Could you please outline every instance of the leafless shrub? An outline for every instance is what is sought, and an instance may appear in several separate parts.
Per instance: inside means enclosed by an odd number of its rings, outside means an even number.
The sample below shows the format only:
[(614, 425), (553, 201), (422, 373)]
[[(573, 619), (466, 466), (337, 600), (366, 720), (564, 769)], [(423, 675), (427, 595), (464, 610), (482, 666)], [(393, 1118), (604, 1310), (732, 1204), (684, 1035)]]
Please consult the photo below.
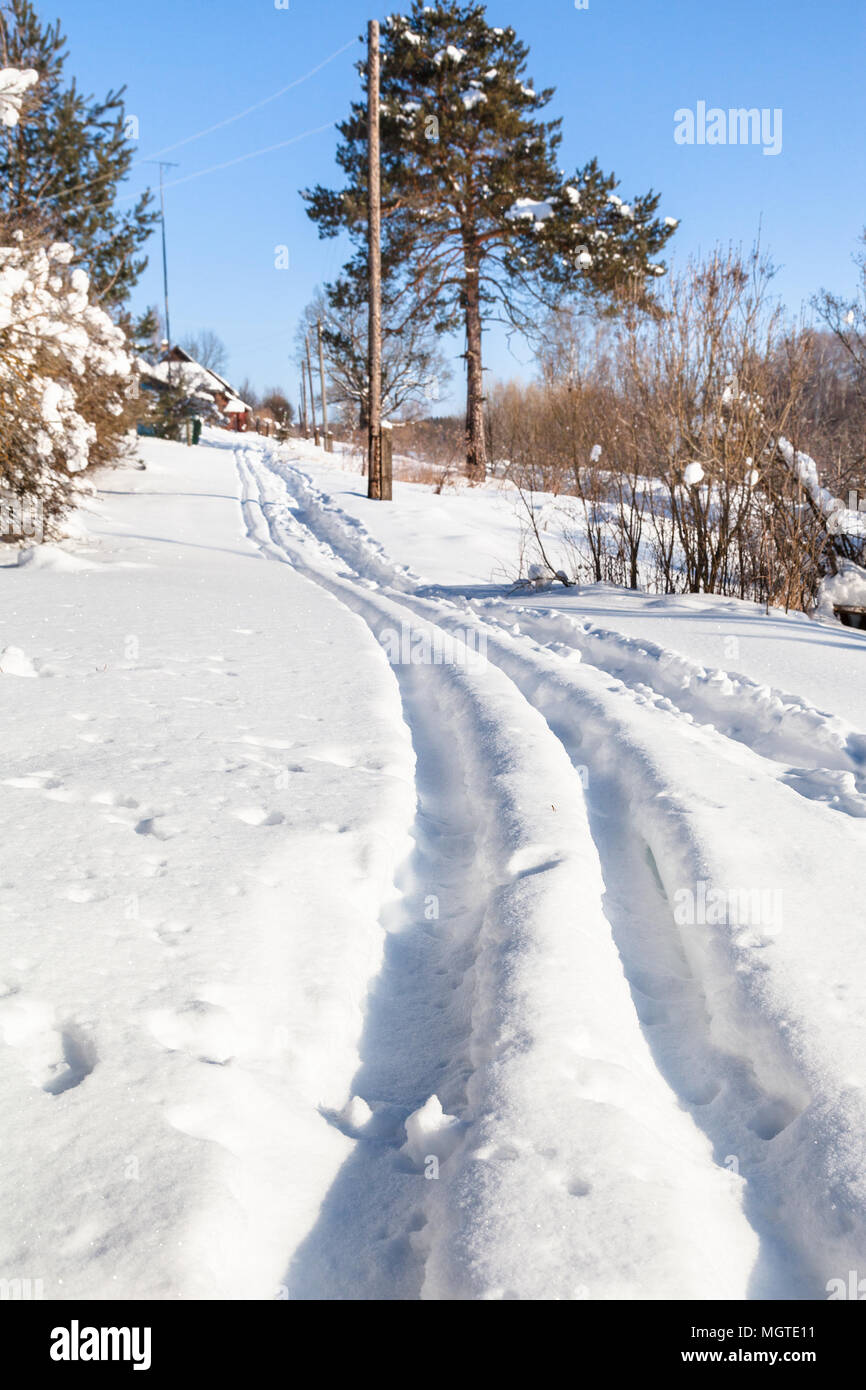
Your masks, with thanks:
[(810, 454), (835, 427), (834, 474), (846, 480), (857, 466), (850, 445), (822, 407), (822, 390), (830, 395), (839, 414), (845, 376), (837, 370), (832, 391), (822, 383), (828, 355), (826, 338), (787, 322), (771, 294), (773, 267), (757, 247), (749, 255), (721, 249), (669, 279), (653, 316), (624, 301), (617, 319), (593, 323), (576, 311), (559, 311), (546, 326), (537, 383), (511, 383), (491, 389), (488, 407), (492, 445), (523, 497), (526, 526), (540, 548), (534, 493), (553, 493), (572, 520), (562, 535), (575, 579), (674, 592), (718, 593), (800, 608), (810, 606), (820, 575), (833, 565), (841, 543), (828, 535), (825, 520), (779, 455), (777, 441), (783, 436)]

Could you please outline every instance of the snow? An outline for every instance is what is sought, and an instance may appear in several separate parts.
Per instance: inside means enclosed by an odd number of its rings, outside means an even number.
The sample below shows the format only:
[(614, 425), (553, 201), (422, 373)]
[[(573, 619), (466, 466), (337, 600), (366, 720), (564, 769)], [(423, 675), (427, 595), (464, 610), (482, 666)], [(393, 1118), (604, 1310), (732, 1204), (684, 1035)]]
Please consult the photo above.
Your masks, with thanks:
[(18, 567), (27, 566), (33, 569), (53, 570), (57, 572), (72, 573), (95, 568), (93, 562), (74, 552), (56, 545), (46, 543), (35, 547), (22, 549), (18, 552), (17, 561)]
[[(681, 653), (710, 670), (726, 666), (765, 686), (787, 688), (817, 707), (837, 713), (855, 725), (863, 722), (860, 680), (863, 640), (857, 632), (834, 623), (830, 631), (801, 614), (770, 610), (757, 603), (710, 595), (662, 595), (638, 593), (600, 583), (545, 596), (543, 602), (565, 612)], [(365, 480), (356, 472), (340, 466), (339, 455), (325, 455), (298, 441), (292, 451), (328, 500), (318, 525), (332, 525), (335, 537), (356, 523), (360, 555), (371, 545), (379, 558), (378, 577), (387, 584), (395, 566), (402, 571), (401, 584), (455, 585), (480, 597), (507, 593), (516, 578), (524, 521), (524, 506), (510, 484), (490, 481), (482, 491), (459, 485), (437, 495), (430, 486), (395, 482), (395, 506), (370, 512), (365, 499)], [(568, 558), (558, 547), (556, 529), (550, 531), (551, 556), (557, 568)]]
[(510, 220), (527, 220), (542, 222), (555, 214), (549, 201), (539, 201), (524, 197), (517, 199), (505, 215)]
[(816, 610), (818, 615), (829, 620), (833, 618), (835, 606), (861, 607), (866, 609), (866, 570), (851, 561), (839, 561), (837, 573), (824, 578), (821, 583)]
[(441, 1162), (448, 1158), (458, 1145), (461, 1135), (460, 1121), (454, 1116), (445, 1115), (438, 1097), (434, 1095), (421, 1107), (410, 1115), (405, 1121), (406, 1141), (404, 1148), (411, 1161), (421, 1169), (431, 1156)]
[(695, 486), (701, 483), (705, 476), (703, 466), (698, 462), (693, 462), (688, 464), (684, 470), (683, 477), (684, 483), (688, 486)]
[(210, 370), (193, 361), (176, 361), (165, 358), (159, 362), (152, 365), (140, 360), (138, 366), (139, 372), (164, 382), (182, 385), (188, 395), (201, 397), (205, 401), (214, 402), (219, 396), (227, 396), (231, 404), (242, 412), (249, 408), (232, 395), (230, 386)]
[(8, 128), (18, 126), (22, 103), (26, 92), (39, 81), (39, 73), (32, 69), (22, 70), (10, 68), (0, 69), (0, 122)]
[[(690, 701), (672, 655), (610, 634), (569, 642), (524, 604), (514, 633), (515, 601), (475, 598), (474, 604), (421, 585), (397, 562), (387, 589), (383, 533), (396, 525), (403, 539), (394, 561), (411, 550), (405, 488), (395, 509), (365, 509), (378, 541), (345, 512), (353, 494), (345, 476), (339, 503), (310, 482), (335, 466), (321, 455), (297, 465), (279, 457), (249, 467), (268, 482), (268, 533), (298, 564), (301, 557), (370, 622), (393, 605), (452, 633), (484, 637), (488, 661), (512, 683), (501, 688), (492, 669), (473, 673), (472, 702), (498, 701), (498, 717), (473, 715), (463, 692), (456, 733), (495, 882), (521, 884), (513, 918), (502, 887), (474, 974), (473, 1074), (462, 1109), (440, 1088), (426, 1092), (446, 1114), (469, 1121), (466, 1137), (442, 1166), (442, 1184), (431, 1185), (423, 1240), (425, 1298), (574, 1297), (578, 1287), (592, 1297), (682, 1296), (808, 1296), (853, 1252), (827, 1198), (829, 1175), (852, 1166), (860, 1102), (845, 1089), (864, 1039), (848, 1037), (843, 1057), (834, 1055), (837, 999), (859, 941), (850, 888), (835, 866), (854, 863), (864, 739), (799, 701), (728, 674), (727, 693), (714, 673), (689, 669)], [(676, 1144), (678, 1158), (647, 1166), (645, 1142), (635, 1155), (665, 1239), (655, 1240), (628, 1186), (630, 1146), (646, 1126)], [(709, 1261), (692, 1249), (689, 1219), (654, 1181), (674, 1165), (688, 1211), (700, 1210)], [(725, 932), (704, 912), (681, 933), (674, 913), (687, 889), (693, 902), (726, 901)], [(616, 1012), (623, 987), (620, 956), (603, 965), (611, 925), (645, 1035)], [(587, 827), (572, 776), (588, 753), (590, 801), (602, 818)], [(835, 923), (832, 944), (819, 964), (810, 943), (816, 914)], [(658, 1067), (698, 1128), (690, 1130), (654, 1086)], [(558, 822), (535, 823), (532, 787), (542, 784)], [(613, 899), (599, 918), (593, 866), (596, 853)], [(738, 1166), (708, 1165), (698, 1132)], [(568, 1196), (581, 1196), (582, 1215), (555, 1200), (557, 1172)], [(849, 1212), (862, 1210), (864, 1195), (854, 1177), (844, 1199)], [(444, 580), (440, 537), (428, 535), (426, 552)], [(548, 736), (531, 722), (532, 705), (546, 715)], [(575, 915), (586, 933), (555, 933)], [(633, 651), (634, 671), (614, 658), (613, 650)], [(566, 1079), (572, 1120), (562, 1115), (562, 1079)], [(360, 596), (350, 570), (374, 583)], [(464, 499), (484, 514), (493, 497)], [(610, 1107), (610, 1124), (599, 1124), (599, 1101)], [(301, 534), (328, 547), (313, 556)], [(616, 1057), (611, 1073), (588, 1061)], [(644, 1035), (651, 1039), (649, 1064), (642, 1064)], [(510, 794), (520, 798), (520, 815), (508, 810)], [(819, 1178), (797, 1159), (808, 1153)], [(700, 1027), (701, 999), (713, 1001)], [(646, 914), (657, 922), (647, 945)], [(517, 1039), (499, 1054), (498, 1037)], [(783, 891), (783, 930), (775, 910)], [(340, 569), (326, 579), (332, 553)], [(584, 1094), (592, 1117), (579, 1117)]]
[(866, 960), (856, 883), (866, 805), (861, 633), (731, 600), (634, 594), (606, 587), (514, 590), (521, 537), (519, 498), (504, 483), (442, 491), (397, 482), (393, 505), (369, 503), (351, 461), (297, 441), (279, 448), (206, 430), (202, 448), (145, 441), (146, 473), (106, 474), (74, 552), (89, 568), (7, 564), (0, 666), (38, 679), (0, 681), (12, 743), (2, 779), (7, 854), (0, 884), (2, 1189), (9, 1197), (0, 1260), (7, 1277), (52, 1270), (50, 1297), (504, 1300), (824, 1298), (828, 1281), (856, 1268), (866, 1237)]
[[(233, 451), (143, 441), (148, 471), (107, 475), (98, 513), (88, 515), (90, 570), (0, 567), (5, 594), (1, 642), (3, 674), (32, 675), (27, 665), (52, 667), (52, 679), (0, 680), (5, 723), (17, 731), (2, 774), (5, 853), (0, 892), (3, 1190), (14, 1195), (0, 1242), (3, 1276), (46, 1270), (45, 1297), (275, 1297), (292, 1249), (308, 1228), (352, 1145), (317, 1107), (342, 1107), (355, 1069), (364, 998), (384, 947), (379, 917), (406, 849), (413, 812), (413, 755), (385, 658), (342, 607), (284, 567), (266, 564), (243, 534)], [(268, 812), (261, 819), (237, 817), (251, 806)]]
[(39, 673), (26, 653), (16, 646), (9, 646), (0, 651), (0, 674), (7, 676), (14, 676), (26, 678), (37, 678)]
[(827, 528), (830, 533), (855, 537), (866, 537), (866, 514), (848, 509), (843, 501), (835, 497), (820, 485), (817, 464), (809, 455), (795, 449), (789, 441), (783, 437), (778, 440), (778, 447), (783, 459), (799, 479), (827, 520)]
[(448, 44), (445, 48), (434, 55), (434, 61), (438, 67), (447, 59), (456, 64), (460, 63), (466, 55), (465, 50), (462, 50), (452, 44)]
[[(86, 470), (96, 438), (95, 427), (78, 412), (77, 382), (86, 375), (116, 378), (112, 391), (105, 387), (105, 407), (121, 409), (133, 370), (124, 334), (101, 308), (89, 302), (89, 277), (79, 268), (68, 270), (75, 252), (67, 243), (54, 243), (48, 249), (16, 232), (13, 246), (0, 248), (0, 327), (4, 340), (4, 357), (0, 369), (0, 384), (7, 398), (13, 394), (20, 418), (30, 426), (30, 456), (21, 460), (31, 491), (50, 501), (54, 492), (63, 490), (68, 475)], [(50, 352), (50, 376), (45, 364)]]

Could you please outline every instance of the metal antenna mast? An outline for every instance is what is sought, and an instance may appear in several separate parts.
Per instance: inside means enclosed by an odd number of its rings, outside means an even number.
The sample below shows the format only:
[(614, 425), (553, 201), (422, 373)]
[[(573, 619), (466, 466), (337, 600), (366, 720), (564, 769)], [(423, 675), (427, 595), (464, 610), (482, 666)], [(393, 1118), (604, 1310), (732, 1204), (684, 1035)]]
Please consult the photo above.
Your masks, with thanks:
[(160, 173), (160, 194), (164, 288), (165, 324), (166, 339), (170, 352), (171, 346), (167, 258), (164, 185), (164, 169), (172, 167), (179, 167), (178, 163), (154, 160), (148, 162), (159, 165)]

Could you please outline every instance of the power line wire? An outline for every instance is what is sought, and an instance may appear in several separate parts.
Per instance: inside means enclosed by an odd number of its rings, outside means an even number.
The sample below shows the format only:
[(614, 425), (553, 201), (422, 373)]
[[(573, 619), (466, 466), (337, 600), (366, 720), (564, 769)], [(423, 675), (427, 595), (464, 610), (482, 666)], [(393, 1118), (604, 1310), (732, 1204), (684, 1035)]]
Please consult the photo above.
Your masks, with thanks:
[(289, 139), (259, 150), (253, 151), (224, 162), (173, 180), (165, 184), (166, 189), (176, 187), (211, 173), (223, 170), (253, 158), (273, 152), (335, 127), (337, 121), (330, 121), (322, 126), (306, 131)]
[[(358, 41), (353, 39), (306, 73), (259, 102), (238, 113), (159, 151), (154, 155), (134, 161), (130, 166), (130, 171), (146, 163), (157, 161), (164, 155), (238, 121), (282, 96), (308, 80)], [(114, 176), (111, 172), (99, 178), (83, 181), (55, 195), (45, 195), (32, 201), (30, 207), (39, 207), (46, 204), (56, 205), (72, 197), (83, 189), (91, 189), (100, 183), (110, 181)], [(90, 205), (95, 210), (110, 206), (116, 199), (112, 198), (103, 204)], [(121, 202), (142, 196), (137, 193), (123, 195)], [(281, 145), (274, 145), (271, 149), (279, 149)], [(197, 174), (188, 177), (193, 178), (201, 175)], [(251, 158), (252, 154), (241, 158)]]
[(150, 159), (157, 159), (184, 146), (238, 121), (285, 95), (289, 91), (307, 81), (357, 42), (355, 38), (344, 45), (304, 75), (293, 81), (272, 94), (233, 116), (225, 119), (205, 129), (159, 151)]

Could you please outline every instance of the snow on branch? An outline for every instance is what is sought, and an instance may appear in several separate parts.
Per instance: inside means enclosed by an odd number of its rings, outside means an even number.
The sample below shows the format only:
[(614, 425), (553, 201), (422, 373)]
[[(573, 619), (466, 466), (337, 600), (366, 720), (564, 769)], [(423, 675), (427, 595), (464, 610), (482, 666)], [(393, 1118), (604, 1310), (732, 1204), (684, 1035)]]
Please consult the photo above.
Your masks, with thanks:
[(811, 456), (796, 450), (786, 438), (780, 437), (778, 441), (779, 454), (786, 465), (802, 484), (817, 509), (825, 519), (828, 533), (835, 535), (844, 535), (857, 538), (866, 538), (866, 513), (849, 509), (842, 500), (836, 497), (820, 484), (817, 464)]
[(12, 68), (0, 69), (0, 122), (10, 128), (19, 124), (22, 102), (27, 91), (39, 81), (39, 74), (32, 69), (22, 70)]

